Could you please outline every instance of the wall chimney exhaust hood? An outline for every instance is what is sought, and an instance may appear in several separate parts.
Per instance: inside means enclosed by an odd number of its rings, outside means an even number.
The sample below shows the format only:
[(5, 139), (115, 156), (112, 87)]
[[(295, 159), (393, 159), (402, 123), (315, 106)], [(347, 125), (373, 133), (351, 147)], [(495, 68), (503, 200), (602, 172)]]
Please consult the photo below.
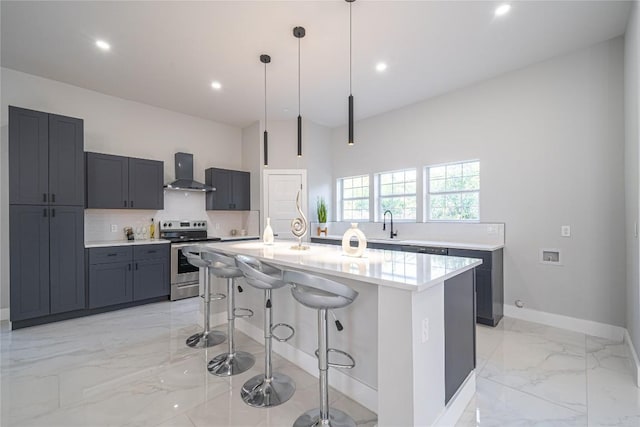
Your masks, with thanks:
[(183, 153), (179, 152), (175, 154), (175, 174), (176, 180), (164, 186), (167, 189), (190, 191), (215, 191), (214, 188), (198, 182), (193, 179), (193, 155), (188, 153)]

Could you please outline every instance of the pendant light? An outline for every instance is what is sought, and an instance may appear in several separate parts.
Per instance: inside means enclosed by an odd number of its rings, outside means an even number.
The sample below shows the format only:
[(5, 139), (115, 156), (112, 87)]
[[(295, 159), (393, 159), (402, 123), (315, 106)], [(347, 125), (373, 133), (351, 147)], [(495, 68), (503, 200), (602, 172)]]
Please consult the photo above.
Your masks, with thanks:
[(264, 164), (265, 167), (268, 167), (268, 142), (267, 119), (267, 68), (267, 64), (271, 62), (271, 57), (266, 54), (260, 55), (260, 60), (264, 65), (264, 92), (265, 90), (264, 98), (265, 102), (264, 111), (264, 123), (265, 129), (263, 135)]
[(297, 153), (298, 157), (302, 157), (302, 120), (300, 108), (300, 57), (300, 40), (304, 37), (306, 33), (304, 27), (295, 27), (293, 30), (293, 34), (298, 40), (298, 110), (299, 114), (297, 118)]
[(356, 0), (344, 0), (349, 3), (349, 90), (350, 94), (348, 98), (348, 145), (354, 145), (354, 119), (352, 87), (352, 14), (351, 9), (352, 3)]

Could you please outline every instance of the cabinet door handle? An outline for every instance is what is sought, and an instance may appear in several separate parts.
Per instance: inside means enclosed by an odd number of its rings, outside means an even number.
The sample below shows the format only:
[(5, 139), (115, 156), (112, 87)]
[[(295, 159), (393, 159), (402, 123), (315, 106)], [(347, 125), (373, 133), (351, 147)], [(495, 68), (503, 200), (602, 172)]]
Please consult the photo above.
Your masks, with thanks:
[(55, 193), (51, 194), (51, 202), (54, 203), (55, 203), (55, 194), (53, 194)]
[(111, 257), (117, 256), (117, 253), (111, 253), (106, 256)]
[(43, 193), (43, 202), (47, 202), (47, 194), (45, 193)]
[(133, 208), (134, 206), (134, 202), (132, 199), (130, 202), (130, 207)]
[(123, 201), (124, 207), (127, 207), (127, 201), (125, 201), (127, 200)]
[(128, 264), (128, 270), (131, 271), (131, 264)]
[(135, 269), (138, 270), (138, 264), (136, 261), (135, 265)]
[(148, 250), (147, 253), (155, 253), (158, 251), (156, 250)]
[(45, 207), (43, 210), (43, 217), (45, 217), (46, 219), (47, 215), (47, 210)]
[(51, 211), (51, 216), (54, 217), (55, 217), (55, 208), (52, 208)]

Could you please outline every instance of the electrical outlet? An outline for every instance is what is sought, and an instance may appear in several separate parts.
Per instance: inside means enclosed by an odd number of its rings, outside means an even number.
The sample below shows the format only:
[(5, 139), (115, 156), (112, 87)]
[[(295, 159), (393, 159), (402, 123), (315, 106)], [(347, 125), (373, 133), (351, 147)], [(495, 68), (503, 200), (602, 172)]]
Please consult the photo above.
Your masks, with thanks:
[(561, 226), (561, 236), (564, 237), (570, 237), (571, 235), (571, 230), (569, 225), (565, 225)]
[(220, 229), (220, 224), (218, 223), (215, 224), (215, 229), (218, 230)]
[(117, 232), (117, 226), (116, 224), (112, 224), (111, 227), (111, 232), (113, 233)]
[(429, 319), (425, 317), (422, 321), (422, 343), (426, 343), (429, 339)]

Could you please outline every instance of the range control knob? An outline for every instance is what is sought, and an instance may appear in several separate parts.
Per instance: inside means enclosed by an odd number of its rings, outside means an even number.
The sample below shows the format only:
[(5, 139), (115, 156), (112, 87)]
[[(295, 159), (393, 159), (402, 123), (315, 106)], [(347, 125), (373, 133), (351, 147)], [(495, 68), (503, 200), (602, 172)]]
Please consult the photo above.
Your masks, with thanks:
[(165, 223), (167, 222), (163, 223), (163, 227), (167, 227), (167, 223)]

